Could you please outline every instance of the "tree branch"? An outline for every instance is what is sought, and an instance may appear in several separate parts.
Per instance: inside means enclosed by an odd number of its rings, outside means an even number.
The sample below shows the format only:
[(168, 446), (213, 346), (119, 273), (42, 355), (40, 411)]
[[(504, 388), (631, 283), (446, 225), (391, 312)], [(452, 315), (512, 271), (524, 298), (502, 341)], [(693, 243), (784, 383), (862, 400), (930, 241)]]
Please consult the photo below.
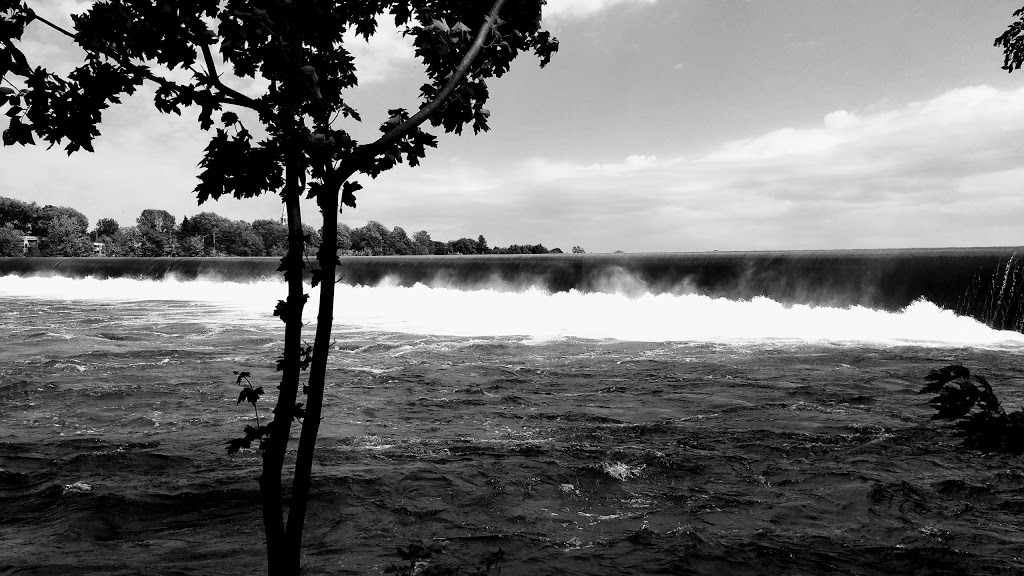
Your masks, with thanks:
[(443, 103), (468, 74), (473, 62), (479, 54), (493, 24), (497, 19), (505, 0), (495, 0), (491, 9), (477, 33), (474, 42), (446, 84), (433, 100), (421, 107), (418, 112), (374, 142), (364, 146), (368, 155), (375, 155), (375, 151), (387, 147), (427, 120)]
[(225, 85), (219, 78), (209, 45), (203, 43), (200, 47), (207, 65), (208, 73), (207, 78), (209, 83), (215, 86), (225, 95), (233, 99), (235, 104), (246, 107), (256, 111), (266, 111), (266, 107), (259, 102)]
[(33, 12), (33, 18), (42, 22), (50, 27), (55, 30), (67, 36), (76, 42), (78, 41), (74, 34), (71, 33), (65, 29), (55, 24)]
[[(87, 51), (92, 51), (107, 56), (126, 69), (175, 92), (180, 93), (182, 88), (179, 84), (156, 75), (143, 66), (139, 66), (109, 50), (95, 46), (88, 46), (80, 42), (76, 35), (35, 13), (33, 17), (54, 30), (68, 37)], [(212, 84), (221, 90), (219, 102), (245, 107), (258, 111), (265, 109), (260, 103), (224, 85), (219, 79), (212, 64), (212, 56), (207, 45), (202, 47), (208, 66), (211, 70), (210, 78)]]

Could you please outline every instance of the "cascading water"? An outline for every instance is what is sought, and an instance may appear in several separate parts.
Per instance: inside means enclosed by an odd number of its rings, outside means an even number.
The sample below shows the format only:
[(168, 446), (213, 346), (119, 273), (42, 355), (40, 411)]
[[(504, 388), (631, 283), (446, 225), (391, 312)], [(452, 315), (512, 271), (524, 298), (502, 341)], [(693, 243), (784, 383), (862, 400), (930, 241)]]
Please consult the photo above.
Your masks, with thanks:
[[(541, 341), (567, 337), (645, 342), (751, 342), (864, 343), (876, 345), (972, 346), (996, 349), (1024, 349), (1024, 333), (995, 330), (971, 318), (957, 315), (921, 299), (898, 311), (876, 310), (859, 306), (842, 308), (799, 304), (785, 305), (761, 296), (745, 301), (694, 294), (631, 294), (569, 291), (552, 293), (536, 287), (520, 290), (501, 288), (466, 290), (418, 285), (405, 287), (386, 281), (375, 287), (339, 285), (335, 312), (337, 332), (372, 331), (426, 335), (473, 337), (520, 337)], [(281, 323), (270, 314), (274, 304), (284, 293), (283, 283), (270, 280), (244, 284), (201, 279), (191, 281), (41, 277), (0, 276), (0, 297), (30, 308), (36, 300), (83, 302), (130, 305), (133, 301), (172, 302), (219, 307), (209, 318), (227, 326), (245, 324), (271, 331)], [(313, 303), (304, 309), (307, 323), (315, 319), (316, 309)], [(311, 303), (317, 302), (317, 289), (311, 289)]]
[(1020, 254), (1014, 252), (1003, 262), (990, 272), (978, 272), (974, 277), (970, 286), (958, 303), (956, 310), (959, 314), (973, 315), (986, 324), (999, 329), (1024, 331), (1024, 293), (1021, 289), (1021, 285), (1024, 281), (1024, 265)]
[[(417, 285), (466, 291), (491, 290), (522, 292), (530, 288), (550, 293), (568, 292), (613, 294), (630, 296), (695, 295), (746, 302), (762, 297), (786, 305), (838, 308), (860, 307), (893, 312), (903, 310), (921, 299), (981, 321), (994, 328), (1021, 331), (1024, 326), (1024, 290), (1019, 288), (1024, 272), (1017, 249), (1009, 248), (713, 253), (509, 256), (342, 257), (338, 281), (346, 285), (375, 286), (382, 284), (407, 287)], [(191, 279), (202, 278), (248, 282), (265, 278), (277, 278), (277, 258), (9, 258), (0, 260), (0, 274), (109, 278)]]

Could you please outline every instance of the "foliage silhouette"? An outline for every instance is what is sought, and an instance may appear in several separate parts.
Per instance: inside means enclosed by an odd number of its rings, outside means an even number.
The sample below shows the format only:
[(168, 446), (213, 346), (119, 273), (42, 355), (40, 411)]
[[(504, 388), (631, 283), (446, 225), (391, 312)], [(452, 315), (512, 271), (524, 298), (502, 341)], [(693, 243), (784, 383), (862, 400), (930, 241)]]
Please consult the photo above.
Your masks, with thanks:
[(15, 228), (10, 223), (5, 223), (0, 226), (0, 257), (22, 256), (23, 252), (23, 233)]
[(989, 382), (983, 375), (973, 375), (965, 366), (952, 365), (929, 372), (925, 379), (929, 383), (918, 393), (925, 394), (939, 394), (928, 401), (937, 411), (931, 418), (954, 421), (958, 436), (963, 437), (965, 446), (988, 452), (1004, 451), (1018, 454), (1024, 452), (1024, 411), (1007, 413), (1002, 407)]
[(97, 237), (109, 237), (114, 235), (119, 230), (120, 226), (117, 220), (110, 218), (100, 218), (96, 224), (95, 233)]
[(78, 256), (90, 256), (93, 251), (93, 245), (86, 233), (87, 226), (83, 226), (74, 218), (64, 215), (56, 215), (46, 223), (48, 233), (41, 245), (42, 255), (47, 256), (57, 256), (61, 255)]
[(17, 199), (0, 196), (0, 226), (9, 225), (15, 229), (19, 230), (23, 233), (29, 233), (34, 223), (41, 208), (33, 202), (29, 203)]
[(262, 450), (262, 441), (269, 433), (269, 428), (262, 425), (260, 420), (257, 402), (264, 393), (263, 387), (254, 387), (249, 379), (251, 373), (247, 371), (233, 371), (237, 375), (236, 384), (241, 385), (244, 379), (245, 383), (240, 393), (236, 405), (244, 401), (251, 403), (254, 409), (256, 421), (256, 427), (248, 426), (244, 427), (245, 437), (229, 441), (227, 450), (229, 454), (233, 454), (244, 448), (250, 448), (253, 441), (259, 440)]
[[(343, 205), (354, 209), (361, 184), (352, 179), (357, 173), (373, 178), (403, 162), (416, 167), (438, 140), (421, 127), (425, 124), (459, 135), (468, 124), (475, 133), (488, 130), (488, 80), (503, 76), (520, 53), (534, 52), (545, 66), (559, 45), (541, 26), (542, 0), (378, 0), (371, 2), (327, 0), (101, 0), (73, 17), (73, 33), (36, 14), (25, 0), (0, 0), (0, 85), (0, 105), (11, 119), (3, 135), (4, 145), (60, 144), (68, 154), (81, 150), (92, 151), (104, 110), (147, 83), (155, 85), (154, 104), (160, 112), (181, 114), (183, 108), (197, 107), (199, 128), (213, 133), (200, 163), (199, 181), (194, 191), (200, 203), (225, 196), (248, 198), (267, 193), (280, 194), (287, 214), (288, 246), (279, 268), (287, 283), (287, 296), (274, 311), (285, 322), (284, 351), (278, 366), (282, 373), (272, 422), (245, 434), (260, 439), (264, 463), (260, 483), (269, 574), (298, 574), (313, 458), (321, 417), (334, 310), (334, 281), (321, 282), (313, 347), (302, 347), (302, 315), (308, 296), (304, 291), (305, 248), (311, 237), (302, 221), (300, 197), (315, 199), (322, 215), (321, 242), (316, 254), (322, 279), (336, 278), (338, 214)], [(349, 30), (368, 40), (386, 17), (410, 39), (427, 75), (416, 111), (393, 107), (379, 126), (381, 136), (372, 142), (358, 143), (344, 127), (361, 120), (360, 113), (345, 101), (346, 91), (357, 84), (358, 74), (344, 35)], [(24, 31), (31, 24), (44, 25), (72, 39), (84, 53), (84, 62), (65, 77), (33, 65), (21, 50)], [(293, 471), (290, 501), (285, 502), (283, 478), (291, 424), (300, 409), (303, 415)], [(300, 389), (306, 392), (305, 408), (295, 408)], [(300, 371), (310, 368), (306, 384), (300, 388)], [(260, 87), (247, 94), (230, 84)]]
[(1014, 20), (1000, 36), (995, 39), (994, 46), (1002, 48), (1004, 55), (1004, 62), (1002, 68), (1010, 73), (1020, 68), (1024, 61), (1024, 25), (1024, 6), (1013, 13)]
[(402, 576), (484, 576), (491, 573), (492, 569), (497, 568), (496, 574), (500, 575), (500, 564), (505, 556), (504, 550), (499, 548), (490, 552), (481, 559), (478, 565), (471, 571), (466, 571), (462, 566), (439, 562), (435, 559), (444, 553), (444, 547), (437, 543), (426, 545), (418, 542), (414, 542), (405, 547), (397, 547), (396, 552), (401, 562), (397, 564), (393, 563), (383, 570), (385, 574), (394, 574)]

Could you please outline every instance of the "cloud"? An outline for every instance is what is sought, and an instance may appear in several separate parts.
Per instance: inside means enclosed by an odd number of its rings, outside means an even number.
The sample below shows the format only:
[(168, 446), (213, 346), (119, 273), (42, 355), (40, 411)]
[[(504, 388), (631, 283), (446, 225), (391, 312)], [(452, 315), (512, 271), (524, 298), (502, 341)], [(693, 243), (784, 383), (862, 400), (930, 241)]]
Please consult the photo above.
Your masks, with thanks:
[(786, 128), (753, 138), (728, 142), (689, 162), (692, 167), (733, 174), (733, 179), (773, 180), (786, 183), (785, 196), (803, 198), (823, 194), (804, 183), (860, 190), (861, 195), (895, 193), (898, 189), (928, 186), (946, 188), (969, 176), (1005, 169), (1024, 161), (1018, 141), (1024, 130), (1024, 89), (1000, 91), (985, 85), (949, 91), (931, 100), (912, 103), (901, 108), (860, 116), (843, 110), (828, 114), (819, 126), (804, 128)]
[(1024, 152), (1024, 88), (1001, 91), (984, 85), (949, 91), (934, 98), (893, 109), (862, 114), (841, 110), (826, 115), (816, 126), (781, 128), (758, 136), (726, 142), (691, 156), (633, 156), (618, 164), (589, 164), (533, 158), (522, 165), (517, 201), (509, 203), (523, 219), (537, 213), (554, 228), (574, 227), (576, 236), (565, 241), (607, 250), (628, 245), (634, 250), (791, 249), (1020, 244), (1019, 220), (1024, 219), (1024, 203), (1020, 199)]
[(71, 16), (84, 13), (94, 5), (96, 0), (38, 0), (32, 3), (32, 8), (36, 13), (45, 17), (57, 25), (69, 29), (74, 25)]
[(584, 177), (600, 174), (605, 175), (626, 174), (642, 170), (657, 165), (657, 156), (637, 155), (631, 155), (621, 162), (617, 163), (605, 163), (577, 164), (566, 162), (553, 162), (538, 158), (526, 162), (527, 171), (532, 172), (537, 179), (551, 181)]
[(367, 41), (350, 29), (344, 36), (345, 47), (352, 53), (358, 72), (360, 84), (364, 85), (383, 82), (413, 65), (415, 61), (415, 55), (411, 37), (404, 37), (395, 25), (393, 19), (383, 17), (378, 19), (377, 32)]
[(534, 157), (506, 164), (485, 164), (429, 158), (422, 168), (395, 171), (379, 178), (363, 195), (353, 225), (372, 218), (411, 230), (428, 229), (437, 240), (486, 234), (491, 245), (532, 242), (564, 248), (579, 245), (590, 251), (654, 251), (869, 248), (928, 246), (1020, 245), (1024, 203), (1020, 201), (1024, 171), (1024, 88), (1009, 91), (980, 86), (949, 91), (929, 100), (868, 112), (838, 110), (807, 126), (789, 127), (718, 144), (684, 157), (667, 151), (631, 155), (613, 163)]
[(604, 11), (619, 7), (649, 6), (655, 4), (658, 0), (549, 0), (547, 4), (543, 9), (544, 18), (546, 23), (585, 19)]

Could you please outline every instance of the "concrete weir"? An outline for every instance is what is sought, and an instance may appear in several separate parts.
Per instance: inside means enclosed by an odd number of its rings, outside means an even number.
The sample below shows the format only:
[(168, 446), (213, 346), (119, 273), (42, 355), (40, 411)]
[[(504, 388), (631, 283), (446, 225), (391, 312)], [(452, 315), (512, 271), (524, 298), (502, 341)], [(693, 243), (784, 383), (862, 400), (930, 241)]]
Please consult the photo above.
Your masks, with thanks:
[[(748, 299), (761, 296), (789, 304), (872, 307), (895, 311), (922, 297), (946, 309), (976, 318), (996, 328), (1024, 331), (1024, 247), (973, 248), (628, 254), (584, 254), (342, 257), (338, 281), (349, 284), (374, 285), (384, 282), (407, 286), (418, 283), (462, 289), (524, 289), (532, 286), (551, 291), (572, 290), (620, 293), (632, 296), (648, 293), (698, 294), (735, 299)], [(184, 280), (202, 277), (241, 282), (277, 277), (278, 258), (0, 258), (0, 275), (52, 275), (101, 278), (130, 277), (159, 279), (171, 276)]]

